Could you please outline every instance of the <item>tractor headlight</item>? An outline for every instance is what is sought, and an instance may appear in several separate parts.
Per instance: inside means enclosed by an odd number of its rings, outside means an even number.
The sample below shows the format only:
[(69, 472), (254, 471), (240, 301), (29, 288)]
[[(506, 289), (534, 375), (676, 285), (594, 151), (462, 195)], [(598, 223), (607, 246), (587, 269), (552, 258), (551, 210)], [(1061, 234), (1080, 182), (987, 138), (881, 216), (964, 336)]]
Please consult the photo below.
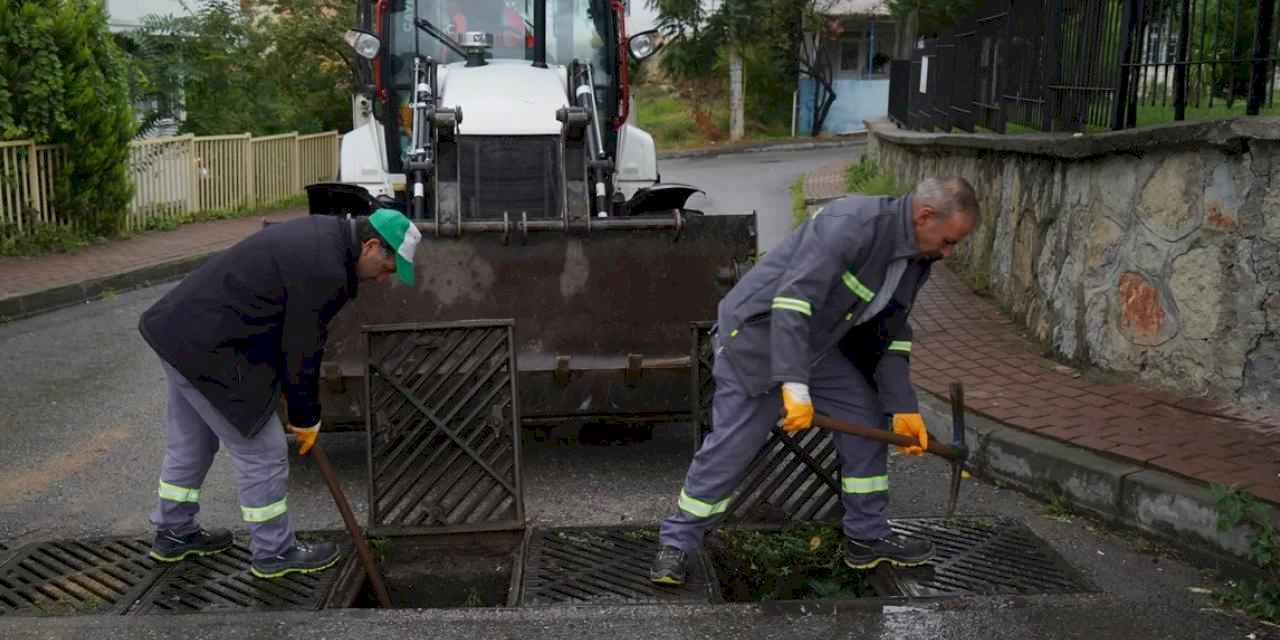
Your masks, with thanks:
[(375, 35), (366, 31), (357, 29), (347, 30), (344, 36), (345, 40), (359, 56), (371, 60), (375, 58), (379, 51), (381, 43), (379, 38)]

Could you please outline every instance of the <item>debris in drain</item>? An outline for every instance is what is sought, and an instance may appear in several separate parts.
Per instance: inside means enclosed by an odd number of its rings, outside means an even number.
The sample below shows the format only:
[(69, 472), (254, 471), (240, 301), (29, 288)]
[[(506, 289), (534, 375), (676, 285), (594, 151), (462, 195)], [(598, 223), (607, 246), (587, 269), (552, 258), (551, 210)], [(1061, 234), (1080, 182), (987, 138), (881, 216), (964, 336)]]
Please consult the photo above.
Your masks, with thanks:
[[(513, 568), (517, 561), (519, 536), (487, 536), (472, 534), (473, 543), (457, 538), (447, 542), (424, 537), (375, 538), (371, 542), (394, 608), (504, 607), (508, 602)], [(378, 606), (367, 579), (361, 583), (355, 606), (359, 608), (374, 608)]]
[(750, 602), (805, 599), (869, 597), (876, 595), (864, 572), (847, 567), (842, 560), (844, 537), (838, 525), (804, 523), (791, 525), (781, 530), (719, 529), (707, 538), (706, 549), (717, 573), (723, 598), (730, 602)]

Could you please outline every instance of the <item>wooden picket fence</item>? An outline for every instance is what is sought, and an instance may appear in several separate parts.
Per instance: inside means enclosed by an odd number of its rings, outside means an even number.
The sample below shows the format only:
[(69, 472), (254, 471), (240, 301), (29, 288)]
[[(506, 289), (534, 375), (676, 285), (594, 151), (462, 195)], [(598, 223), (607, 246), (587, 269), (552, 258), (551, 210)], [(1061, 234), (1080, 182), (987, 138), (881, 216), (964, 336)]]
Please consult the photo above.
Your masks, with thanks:
[[(138, 230), (153, 222), (172, 220), (188, 214), (269, 206), (304, 193), (305, 185), (337, 179), (339, 144), (338, 131), (304, 135), (293, 133), (255, 138), (248, 134), (195, 137), (191, 135), (140, 140), (130, 143), (129, 174), (135, 188), (125, 224), (127, 230)], [(0, 142), (0, 237), (25, 234), (44, 224), (68, 225), (76, 223), (55, 210), (53, 192), (57, 176), (66, 164), (67, 149), (52, 145), (38, 145), (31, 140)]]

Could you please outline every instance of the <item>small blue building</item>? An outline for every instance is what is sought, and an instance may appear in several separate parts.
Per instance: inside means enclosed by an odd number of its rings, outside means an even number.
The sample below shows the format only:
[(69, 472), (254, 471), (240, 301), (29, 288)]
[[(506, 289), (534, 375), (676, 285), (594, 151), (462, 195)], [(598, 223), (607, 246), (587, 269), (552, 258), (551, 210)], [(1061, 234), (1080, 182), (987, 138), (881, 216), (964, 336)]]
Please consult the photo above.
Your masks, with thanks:
[[(898, 48), (899, 25), (889, 12), (883, 0), (835, 0), (822, 11), (827, 17), (822, 34), (808, 34), (806, 50), (816, 49), (819, 62), (832, 65), (832, 83), (836, 98), (823, 122), (822, 133), (843, 134), (859, 132), (864, 129), (864, 120), (887, 116), (888, 107), (890, 62)], [(796, 135), (812, 135), (814, 102), (826, 91), (819, 82), (803, 75), (798, 79), (796, 125)]]

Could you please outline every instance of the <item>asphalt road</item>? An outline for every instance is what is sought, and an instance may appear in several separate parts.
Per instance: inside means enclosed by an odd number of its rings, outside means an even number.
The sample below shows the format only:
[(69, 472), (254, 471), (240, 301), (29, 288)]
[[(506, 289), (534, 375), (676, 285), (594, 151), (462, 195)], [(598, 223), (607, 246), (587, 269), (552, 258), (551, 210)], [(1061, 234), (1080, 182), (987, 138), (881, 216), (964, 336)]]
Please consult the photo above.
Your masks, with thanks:
[(755, 152), (696, 158), (661, 160), (659, 167), (663, 181), (689, 184), (703, 189), (706, 195), (694, 195), (687, 206), (710, 213), (757, 213), (758, 249), (762, 252), (769, 250), (784, 238), (791, 228), (791, 203), (790, 186), (798, 178), (821, 167), (844, 160), (852, 161), (861, 156), (864, 146), (852, 146), (801, 151)]
[[(1215, 584), (1208, 571), (1133, 533), (1112, 531), (1078, 516), (1047, 514), (1044, 505), (1011, 491), (974, 480), (965, 483), (961, 513), (1006, 514), (1022, 520), (1097, 587), (1094, 595), (1050, 598), (988, 598), (915, 607), (850, 605), (831, 611), (741, 606), (713, 608), (622, 607), (529, 611), (326, 612), (301, 616), (188, 616), (158, 624), (135, 619), (0, 620), (0, 638), (80, 638), (87, 628), (98, 638), (326, 637), (549, 638), (579, 635), (678, 638), (724, 637), (975, 638), (1073, 637), (1088, 638), (1264, 638), (1271, 630), (1219, 609), (1204, 591)], [(139, 314), (170, 287), (164, 285), (1, 326), (0, 333), (0, 542), (110, 535), (147, 535), (163, 451), (164, 379), (159, 363), (135, 331)], [(693, 449), (688, 425), (665, 425), (649, 440), (618, 447), (524, 439), (525, 498), (529, 524), (538, 526), (658, 523), (672, 508)], [(709, 212), (750, 205), (760, 211), (762, 230), (790, 217), (786, 185), (805, 171), (852, 152), (842, 149), (667, 161), (664, 179), (704, 185), (711, 197)], [(943, 510), (948, 470), (939, 460), (891, 456), (891, 516), (939, 515)], [(294, 461), (290, 482), (289, 511), (300, 529), (340, 529), (343, 524), (311, 460)], [(359, 518), (367, 505), (363, 436), (356, 434), (325, 434), (321, 440), (339, 472)], [(220, 454), (202, 490), (202, 522), (242, 530), (229, 459)], [(931, 424), (946, 424), (943, 416), (928, 415)]]

